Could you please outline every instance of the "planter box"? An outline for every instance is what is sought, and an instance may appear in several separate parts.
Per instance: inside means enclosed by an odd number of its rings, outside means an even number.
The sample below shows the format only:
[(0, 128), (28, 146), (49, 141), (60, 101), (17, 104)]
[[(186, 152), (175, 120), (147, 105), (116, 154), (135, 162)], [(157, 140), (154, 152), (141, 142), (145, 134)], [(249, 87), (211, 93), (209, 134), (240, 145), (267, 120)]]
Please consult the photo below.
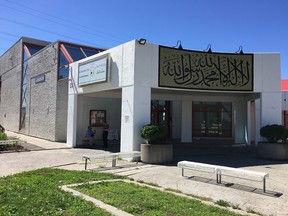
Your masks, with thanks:
[(17, 148), (19, 144), (19, 140), (14, 139), (12, 140), (0, 140), (0, 150), (3, 151), (10, 148)]
[(258, 156), (262, 158), (276, 160), (288, 160), (288, 144), (282, 143), (268, 143), (260, 142), (259, 144), (258, 142), (257, 150)]
[(141, 144), (141, 160), (143, 163), (154, 164), (166, 164), (172, 162), (173, 158), (173, 144)]

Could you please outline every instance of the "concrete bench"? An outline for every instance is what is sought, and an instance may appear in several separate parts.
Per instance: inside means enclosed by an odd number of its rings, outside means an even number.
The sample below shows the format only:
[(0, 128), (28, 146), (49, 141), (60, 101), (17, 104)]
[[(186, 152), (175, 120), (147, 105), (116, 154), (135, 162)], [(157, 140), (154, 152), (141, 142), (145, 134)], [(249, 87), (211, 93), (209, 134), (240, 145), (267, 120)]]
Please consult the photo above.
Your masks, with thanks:
[(248, 180), (255, 181), (263, 182), (263, 191), (265, 194), (266, 190), (266, 178), (270, 177), (269, 176), (269, 174), (267, 173), (255, 171), (247, 170), (238, 168), (234, 168), (222, 166), (217, 166), (217, 171), (218, 179), (217, 183), (221, 183), (222, 176), (225, 176), (237, 178)]
[(135, 158), (137, 163), (138, 163), (139, 159), (141, 156), (141, 152), (139, 151), (134, 151), (130, 152), (123, 152), (111, 153), (95, 155), (84, 155), (83, 154), (82, 159), (85, 160), (85, 171), (87, 168), (88, 159), (90, 161), (111, 160), (112, 162), (112, 167), (115, 167), (116, 165), (116, 160), (121, 158)]
[(181, 161), (176, 165), (180, 168), (182, 168), (182, 176), (184, 176), (184, 169), (196, 170), (197, 171), (212, 173), (216, 175), (216, 180), (217, 184), (221, 184), (222, 178), (222, 176), (226, 176), (231, 177), (248, 180), (255, 181), (262, 181), (263, 183), (263, 191), (265, 194), (266, 190), (266, 178), (268, 178), (268, 173), (253, 171), (242, 169), (223, 166), (214, 165), (195, 162), (187, 161)]
[(182, 176), (184, 176), (184, 170), (187, 169), (198, 171), (210, 173), (215, 173), (213, 174), (217, 175), (216, 168), (216, 166), (214, 165), (201, 163), (188, 161), (181, 161), (176, 165), (181, 168), (182, 168)]

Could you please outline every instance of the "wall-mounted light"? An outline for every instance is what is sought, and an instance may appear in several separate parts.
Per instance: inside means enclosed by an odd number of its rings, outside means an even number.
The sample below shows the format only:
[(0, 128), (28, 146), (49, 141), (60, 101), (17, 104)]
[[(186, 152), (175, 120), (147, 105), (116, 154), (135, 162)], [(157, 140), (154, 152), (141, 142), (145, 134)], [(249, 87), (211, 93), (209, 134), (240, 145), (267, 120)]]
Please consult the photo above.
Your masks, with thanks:
[(172, 47), (174, 48), (178, 47), (179, 50), (183, 50), (182, 43), (181, 45), (181, 40), (178, 40), (176, 46)]
[(204, 51), (210, 53), (212, 53), (211, 44), (209, 43), (207, 47)]
[(240, 45), (238, 51), (235, 51), (237, 52), (235, 53), (244, 54), (243, 49), (242, 45), (241, 47)]
[(138, 41), (139, 44), (141, 45), (145, 45), (146, 43), (146, 39), (142, 38), (141, 37)]

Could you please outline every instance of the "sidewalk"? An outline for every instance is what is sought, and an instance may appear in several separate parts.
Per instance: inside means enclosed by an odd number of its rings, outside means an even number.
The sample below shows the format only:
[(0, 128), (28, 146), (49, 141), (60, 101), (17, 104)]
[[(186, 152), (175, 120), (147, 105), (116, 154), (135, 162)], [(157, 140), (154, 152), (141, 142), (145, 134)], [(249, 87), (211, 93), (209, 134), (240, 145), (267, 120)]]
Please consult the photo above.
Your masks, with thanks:
[[(171, 164), (166, 166), (162, 165), (152, 165), (139, 163), (137, 166), (126, 161), (119, 161), (118, 166), (112, 169), (109, 162), (106, 169), (98, 164), (92, 163), (88, 165), (88, 169), (100, 172), (109, 172), (133, 178), (133, 179), (153, 183), (165, 188), (182, 191), (183, 193), (196, 195), (202, 197), (211, 198), (215, 202), (219, 200), (224, 200), (248, 212), (257, 212), (263, 215), (288, 216), (288, 162), (283, 163), (263, 160), (256, 158), (252, 150), (232, 148), (233, 149), (219, 148), (212, 149), (208, 148), (192, 148), (185, 147), (183, 152), (179, 151), (175, 157), (175, 161)], [(0, 176), (3, 176), (27, 170), (37, 169), (44, 167), (54, 167), (72, 170), (84, 170), (84, 162), (82, 159), (82, 154), (102, 154), (112, 149), (93, 149), (67, 148), (66, 144), (51, 142), (36, 138), (20, 135), (21, 138), (34, 146), (38, 147), (38, 149), (25, 152), (21, 152), (0, 154)], [(232, 184), (217, 185), (210, 180), (215, 177), (202, 172), (187, 171), (186, 174), (191, 178), (181, 177), (181, 169), (176, 166), (177, 161), (182, 159), (213, 164), (230, 165), (233, 167), (241, 167), (249, 170), (260, 171), (269, 173), (269, 177), (267, 181), (267, 194), (264, 195), (260, 192), (262, 187), (262, 183), (226, 177), (221, 180), (227, 183), (234, 183), (234, 187), (228, 186)], [(8, 132), (9, 135), (13, 134), (19, 136), (18, 134)]]
[(53, 142), (46, 140), (34, 137), (28, 136), (21, 134), (8, 131), (5, 131), (6, 135), (12, 137), (17, 137), (23, 141), (26, 141), (27, 143), (26, 147), (30, 150), (34, 150), (49, 149), (55, 149), (66, 148), (70, 148), (65, 144), (67, 143), (57, 142)]

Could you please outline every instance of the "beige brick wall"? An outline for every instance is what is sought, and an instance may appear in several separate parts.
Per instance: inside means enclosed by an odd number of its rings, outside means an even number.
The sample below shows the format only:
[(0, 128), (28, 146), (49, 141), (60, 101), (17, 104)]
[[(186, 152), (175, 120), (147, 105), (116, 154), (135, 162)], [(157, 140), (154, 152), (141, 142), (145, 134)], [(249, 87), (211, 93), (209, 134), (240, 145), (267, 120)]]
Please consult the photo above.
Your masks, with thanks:
[(17, 132), (19, 131), (20, 113), (21, 88), (22, 59), (22, 44), (20, 40), (12, 47), (5, 53), (0, 57), (0, 72), (2, 85), (1, 88), (0, 116), (0, 124), (5, 127), (6, 130)]

